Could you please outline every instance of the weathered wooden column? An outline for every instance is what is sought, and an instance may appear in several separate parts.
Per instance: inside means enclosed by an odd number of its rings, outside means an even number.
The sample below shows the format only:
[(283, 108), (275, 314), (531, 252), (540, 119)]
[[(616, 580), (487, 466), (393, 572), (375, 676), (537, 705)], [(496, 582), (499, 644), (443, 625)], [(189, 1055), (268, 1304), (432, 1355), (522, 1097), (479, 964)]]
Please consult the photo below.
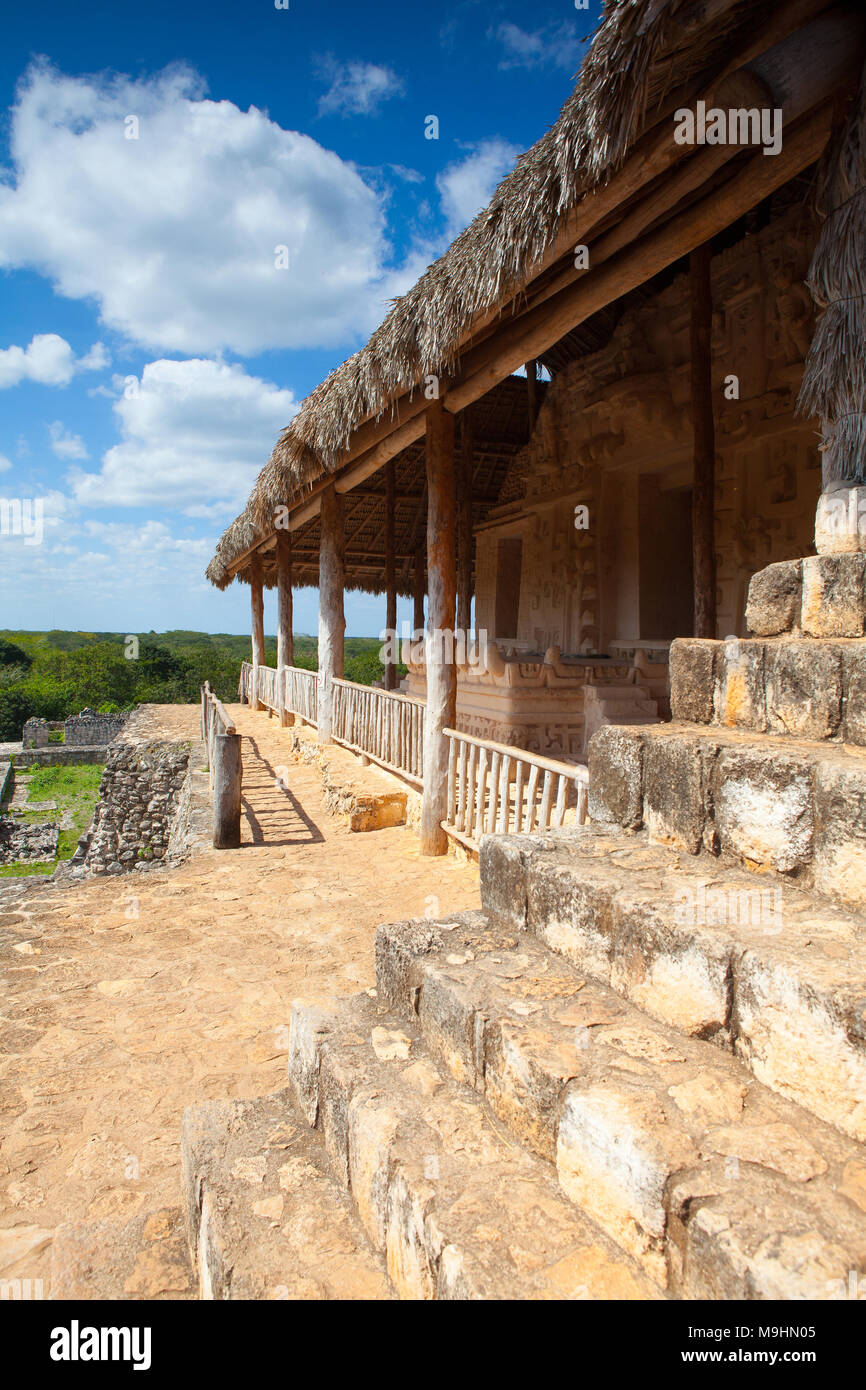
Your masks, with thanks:
[[(386, 595), (386, 639), (387, 653), (393, 656), (393, 648), (396, 641), (397, 605), (395, 563), (395, 507), (396, 503), (395, 482), (395, 465), (392, 458), (386, 465), (385, 573)], [(385, 689), (390, 691), (396, 689), (396, 663), (390, 659), (385, 662)]]
[(345, 624), (344, 611), (344, 576), (345, 564), (344, 505), (342, 497), (331, 483), (322, 494), (320, 518), (321, 528), (319, 566), (319, 598), (317, 718), (319, 743), (332, 742), (334, 691), (333, 679), (343, 677)]
[(694, 633), (695, 637), (716, 638), (715, 472), (715, 445), (711, 369), (712, 300), (710, 275), (711, 247), (708, 241), (692, 251), (690, 257), (690, 377), (694, 467), (693, 472), (692, 522), (693, 538)]
[(263, 708), (258, 696), (258, 668), (265, 665), (264, 612), (262, 563), (260, 556), (256, 553), (251, 557), (250, 566), (251, 613), (252, 635), (252, 683), (250, 705), (255, 710)]
[(422, 855), (440, 855), (447, 851), (447, 838), (440, 825), (447, 813), (449, 752), (449, 741), (442, 730), (454, 726), (456, 715), (456, 673), (453, 636), (456, 598), (454, 426), (453, 416), (446, 411), (441, 400), (433, 400), (426, 412), (426, 468), (428, 491), (427, 544), (428, 594), (428, 621), (426, 679), (427, 694), (424, 723), (424, 770), (420, 833)]
[(277, 633), (277, 678), (278, 700), (281, 726), (286, 727), (294, 724), (294, 714), (286, 709), (286, 668), (293, 666), (293, 633), (292, 552), (291, 533), (286, 529), (276, 529), (276, 553), (278, 610)]
[(472, 582), (472, 555), (473, 537), (472, 530), (474, 427), (472, 407), (468, 405), (461, 414), (461, 452), (457, 491), (457, 630), (468, 634), (471, 624)]

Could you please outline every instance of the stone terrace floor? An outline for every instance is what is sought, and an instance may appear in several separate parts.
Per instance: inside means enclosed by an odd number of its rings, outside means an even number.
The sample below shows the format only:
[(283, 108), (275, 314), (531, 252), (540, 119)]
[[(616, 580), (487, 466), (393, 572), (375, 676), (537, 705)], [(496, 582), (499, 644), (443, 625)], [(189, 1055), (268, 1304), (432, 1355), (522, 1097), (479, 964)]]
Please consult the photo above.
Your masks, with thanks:
[[(451, 858), (420, 858), (415, 833), (402, 827), (354, 835), (325, 812), (319, 771), (292, 760), (285, 733), (266, 715), (232, 707), (244, 744), (244, 842), (238, 851), (205, 851), (176, 869), (59, 884), (10, 879), (0, 890), (0, 1277), (42, 1278), (48, 1295), (52, 1232), (59, 1223), (125, 1218), (180, 1202), (180, 1120), (185, 1107), (200, 1100), (261, 1095), (285, 1085), (289, 1006), (292, 998), (354, 993), (373, 984), (373, 936), (377, 923), (415, 916), (439, 917), (479, 903), (477, 866)], [(198, 738), (199, 707), (154, 707), (153, 737)], [(276, 787), (276, 768), (289, 766), (289, 793)]]

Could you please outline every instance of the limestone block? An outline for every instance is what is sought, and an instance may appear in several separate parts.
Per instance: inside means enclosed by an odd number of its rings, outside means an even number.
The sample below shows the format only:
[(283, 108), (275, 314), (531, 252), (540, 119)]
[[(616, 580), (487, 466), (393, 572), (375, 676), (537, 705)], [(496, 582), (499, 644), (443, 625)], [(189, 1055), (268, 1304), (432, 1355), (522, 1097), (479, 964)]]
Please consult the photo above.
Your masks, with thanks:
[(801, 599), (801, 562), (797, 560), (772, 564), (753, 575), (749, 585), (746, 608), (746, 618), (749, 631), (757, 635), (773, 635), (794, 630), (798, 624)]
[(804, 867), (811, 859), (813, 832), (812, 770), (806, 758), (769, 752), (722, 748), (713, 771), (712, 790), (716, 829), (722, 854), (729, 854), (756, 870), (772, 869), (787, 873)]
[(847, 741), (862, 746), (866, 745), (866, 644), (847, 647), (842, 653), (843, 675), (843, 683), (845, 695), (844, 706), (843, 738)]
[(866, 907), (866, 766), (853, 762), (850, 767), (833, 763), (819, 764), (816, 773), (815, 885), (821, 891), (837, 897), (850, 906), (861, 908)]
[(767, 729), (773, 733), (819, 740), (833, 737), (838, 731), (842, 710), (842, 660), (838, 646), (804, 640), (796, 640), (767, 644), (765, 660)]
[(550, 865), (543, 859), (530, 862), (527, 878), (527, 919), (529, 926), (548, 946), (600, 980), (609, 981), (614, 943), (613, 900), (617, 885), (614, 875), (584, 875), (570, 865), (556, 864)]
[(763, 643), (731, 637), (725, 640), (720, 647), (716, 662), (717, 676), (714, 693), (714, 721), (722, 726), (745, 728), (763, 732), (766, 728), (766, 711)]
[(670, 673), (671, 711), (673, 720), (707, 724), (713, 721), (714, 662), (720, 645), (716, 642), (700, 639), (678, 638), (671, 644), (669, 669)]
[(642, 818), (643, 740), (640, 733), (627, 727), (605, 726), (597, 731), (590, 742), (588, 750), (589, 785), (588, 810), (591, 821), (596, 824), (614, 824), (629, 828), (638, 828)]
[(858, 554), (808, 557), (802, 561), (802, 581), (803, 585), (801, 621), (803, 633), (819, 637), (859, 637), (863, 635), (866, 621), (866, 592), (863, 587), (866, 574), (866, 557)]
[(697, 854), (700, 849), (706, 817), (700, 744), (684, 734), (675, 737), (648, 739), (644, 753), (644, 800), (643, 819), (652, 840)]
[(486, 910), (498, 919), (522, 931), (526, 926), (526, 871), (528, 860), (538, 849), (538, 840), (527, 836), (507, 835), (484, 835), (481, 840), (479, 852), (479, 867), (482, 897)]
[(570, 1090), (563, 1106), (557, 1141), (557, 1168), (563, 1189), (577, 1205), (594, 1217), (621, 1247), (638, 1258), (652, 1278), (663, 1287), (667, 1280), (664, 1241), (666, 1223), (665, 1188), (672, 1174), (699, 1161), (699, 1152), (686, 1131), (671, 1124), (652, 1092), (619, 1080), (610, 1084)]
[(822, 493), (817, 503), (815, 523), (815, 548), (819, 555), (849, 554), (866, 551), (866, 486), (840, 487), (834, 491)]

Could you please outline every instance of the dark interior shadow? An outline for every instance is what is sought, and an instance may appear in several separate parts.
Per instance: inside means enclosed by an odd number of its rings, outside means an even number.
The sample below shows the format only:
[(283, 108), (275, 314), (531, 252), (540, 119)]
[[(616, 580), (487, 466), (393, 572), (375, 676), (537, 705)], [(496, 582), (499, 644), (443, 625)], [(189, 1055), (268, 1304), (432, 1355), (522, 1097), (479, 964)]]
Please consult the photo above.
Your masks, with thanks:
[[(279, 809), (257, 814), (247, 796), (242, 795), (242, 805), (252, 833), (254, 846), (267, 844), (275, 847), (324, 842), (325, 837), (290, 789), (279, 786), (276, 771), (270, 762), (262, 755), (254, 738), (245, 736), (264, 774), (269, 775), (270, 787), (286, 798), (286, 810)], [(275, 838), (266, 833), (263, 821), (276, 820), (280, 822), (277, 830), (283, 829), (286, 812), (299, 820), (305, 829), (303, 833)]]

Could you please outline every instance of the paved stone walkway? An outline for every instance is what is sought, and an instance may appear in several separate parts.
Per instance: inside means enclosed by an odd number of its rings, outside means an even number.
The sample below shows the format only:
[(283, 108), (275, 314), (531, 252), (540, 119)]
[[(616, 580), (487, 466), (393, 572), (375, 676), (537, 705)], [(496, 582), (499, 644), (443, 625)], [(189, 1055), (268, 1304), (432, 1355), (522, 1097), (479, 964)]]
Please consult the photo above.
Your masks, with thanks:
[[(177, 869), (58, 885), (9, 880), (0, 896), (0, 1277), (43, 1278), (47, 1294), (53, 1230), (60, 1223), (131, 1217), (179, 1203), (179, 1128), (184, 1107), (199, 1100), (262, 1095), (284, 1084), (290, 1000), (356, 992), (373, 981), (372, 939), (377, 923), (415, 915), (438, 917), (479, 903), (477, 867), (452, 859), (421, 859), (413, 832), (402, 827), (354, 835), (325, 813), (319, 772), (292, 760), (285, 735), (266, 715), (235, 706), (238, 729), (245, 736), (243, 845), (238, 851), (204, 852)], [(198, 707), (161, 707), (154, 711), (154, 736), (198, 737)], [(289, 766), (289, 791), (277, 786), (278, 770)]]

